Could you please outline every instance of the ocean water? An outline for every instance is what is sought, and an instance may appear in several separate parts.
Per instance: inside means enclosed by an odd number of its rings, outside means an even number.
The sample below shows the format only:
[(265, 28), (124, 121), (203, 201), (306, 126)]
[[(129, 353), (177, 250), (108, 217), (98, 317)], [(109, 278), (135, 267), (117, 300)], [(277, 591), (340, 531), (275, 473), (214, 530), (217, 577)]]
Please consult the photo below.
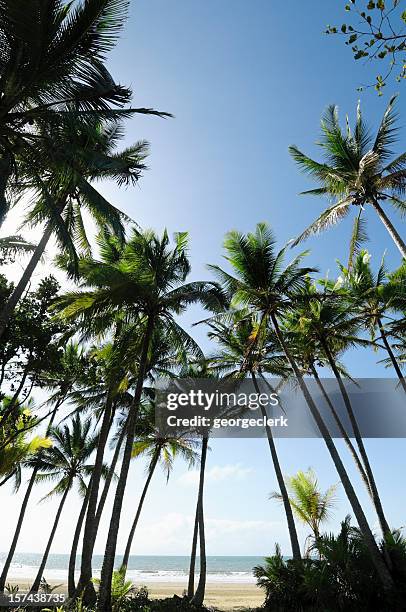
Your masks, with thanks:
[[(146, 583), (157, 582), (182, 582), (186, 585), (188, 574), (190, 558), (186, 556), (148, 556), (139, 555), (130, 557), (128, 566), (127, 577), (140, 586)], [(252, 572), (253, 567), (263, 563), (263, 557), (247, 556), (207, 556), (207, 581), (213, 583), (227, 582), (232, 583), (255, 583)], [(30, 579), (35, 577), (41, 560), (41, 555), (30, 553), (16, 553), (9, 574), (10, 579)], [(47, 580), (66, 581), (69, 555), (61, 554), (50, 554), (47, 563), (44, 575)], [(93, 566), (95, 577), (99, 577), (103, 559), (102, 555), (95, 555)], [(0, 570), (3, 565), (6, 553), (0, 553)], [(117, 555), (116, 566), (118, 567), (122, 558)], [(78, 556), (76, 568), (80, 567), (80, 556)], [(199, 561), (197, 557), (197, 576), (199, 569)]]

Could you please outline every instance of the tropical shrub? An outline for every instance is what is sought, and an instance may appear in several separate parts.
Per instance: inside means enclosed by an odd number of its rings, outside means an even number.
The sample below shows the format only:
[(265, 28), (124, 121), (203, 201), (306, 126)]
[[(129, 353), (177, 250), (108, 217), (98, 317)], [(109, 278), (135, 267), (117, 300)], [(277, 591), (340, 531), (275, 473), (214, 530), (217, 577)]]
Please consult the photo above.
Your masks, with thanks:
[(265, 564), (254, 568), (257, 584), (265, 590), (266, 596), (264, 606), (265, 610), (292, 611), (313, 611), (334, 612), (338, 611), (403, 610), (405, 596), (404, 587), (398, 586), (404, 584), (404, 573), (406, 569), (406, 540), (397, 532), (393, 533), (387, 546), (390, 551), (394, 573), (398, 573), (401, 579), (397, 581), (398, 591), (387, 594), (383, 592), (364, 540), (359, 530), (351, 525), (348, 515), (342, 523), (339, 535), (324, 534), (315, 540), (311, 550), (317, 556), (311, 556), (298, 563), (291, 559), (284, 559), (277, 545), (275, 555), (265, 559)]

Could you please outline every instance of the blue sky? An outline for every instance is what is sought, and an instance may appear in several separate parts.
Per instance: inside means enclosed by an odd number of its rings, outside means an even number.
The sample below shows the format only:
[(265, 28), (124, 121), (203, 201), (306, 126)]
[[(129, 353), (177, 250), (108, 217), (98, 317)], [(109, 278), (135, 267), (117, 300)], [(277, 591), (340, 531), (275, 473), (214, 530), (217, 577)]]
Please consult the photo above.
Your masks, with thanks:
[[(300, 191), (311, 188), (312, 183), (298, 172), (286, 149), (293, 143), (316, 157), (320, 116), (328, 104), (338, 103), (343, 119), (347, 111), (353, 119), (358, 98), (372, 127), (380, 119), (393, 88), (388, 86), (382, 99), (374, 91), (356, 92), (358, 84), (373, 81), (377, 67), (354, 62), (343, 41), (321, 33), (328, 23), (342, 23), (347, 18), (342, 2), (315, 0), (311, 3), (228, 0), (207, 0), (201, 2), (186, 0), (140, 0), (131, 3), (131, 15), (120, 43), (113, 54), (109, 65), (116, 79), (134, 88), (136, 106), (149, 106), (174, 113), (174, 120), (137, 116), (128, 123), (127, 143), (143, 138), (151, 142), (150, 169), (137, 187), (123, 192), (108, 184), (103, 191), (143, 227), (190, 232), (193, 278), (208, 278), (207, 263), (221, 263), (223, 236), (230, 228), (250, 232), (258, 221), (267, 221), (274, 229), (281, 245), (299, 233), (322, 209), (323, 201), (297, 196)], [(209, 454), (206, 511), (208, 530), (207, 554), (270, 554), (277, 540), (288, 555), (289, 545), (282, 509), (267, 497), (276, 485), (266, 440), (216, 440)], [(186, 466), (179, 464), (167, 486), (161, 474), (154, 480), (133, 548), (142, 554), (185, 554), (189, 552), (197, 487), (195, 475), (185, 476)], [(403, 526), (406, 495), (397, 485), (404, 480), (404, 440), (368, 440), (366, 444), (390, 522), (395, 526)], [(339, 480), (321, 440), (279, 441), (278, 445), (283, 471), (288, 474), (313, 466), (324, 488)], [(350, 229), (349, 222), (305, 243), (311, 250), (308, 263), (335, 274), (335, 258), (346, 259)], [(41, 551), (55, 507), (55, 502), (33, 506), (19, 546), (19, 551)], [(386, 248), (388, 265), (397, 266), (400, 257), (379, 222), (368, 210), (368, 228), (373, 261), (377, 264)], [(122, 551), (142, 485), (143, 469), (140, 464), (132, 466), (118, 549)], [(55, 540), (54, 552), (67, 552), (80, 502), (73, 494)], [(374, 355), (365, 351), (346, 359), (353, 376), (385, 376)], [(3, 534), (12, 529), (23, 493), (10, 498), (0, 489), (0, 501), (5, 511)], [(339, 490), (339, 503), (330, 526), (333, 530), (350, 510), (343, 492)], [(376, 521), (350, 461), (345, 459), (374, 528)], [(108, 521), (104, 520), (95, 552), (102, 552)], [(200, 314), (194, 310), (185, 319), (188, 325)], [(197, 336), (207, 348), (202, 331), (196, 331)], [(397, 105), (404, 108), (404, 92)]]

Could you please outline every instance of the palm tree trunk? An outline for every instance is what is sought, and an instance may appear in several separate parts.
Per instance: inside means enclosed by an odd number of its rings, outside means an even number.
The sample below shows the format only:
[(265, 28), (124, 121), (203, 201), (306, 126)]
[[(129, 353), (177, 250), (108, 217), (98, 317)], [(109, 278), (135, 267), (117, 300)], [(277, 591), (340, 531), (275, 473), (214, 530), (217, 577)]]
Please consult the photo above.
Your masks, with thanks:
[(194, 526), (190, 564), (188, 583), (188, 587), (187, 596), (190, 601), (193, 598), (194, 594), (195, 569), (196, 565), (197, 543), (198, 532), (199, 518), (199, 505), (197, 501)]
[(124, 576), (126, 572), (127, 568), (133, 540), (135, 532), (142, 509), (145, 498), (153, 475), (158, 462), (160, 453), (160, 448), (155, 453), (150, 466), (147, 479), (144, 486), (138, 506), (137, 510), (129, 535), (127, 543), (120, 570), (122, 571)]
[(92, 559), (97, 530), (95, 520), (100, 482), (102, 474), (104, 453), (111, 425), (112, 408), (113, 402), (109, 393), (106, 401), (96, 454), (90, 487), (90, 491), (83, 537), (81, 564), (81, 571), (80, 576), (76, 590), (75, 597), (82, 595), (84, 605), (93, 605), (96, 600), (96, 594), (92, 581)]
[(329, 347), (327, 342), (321, 338), (321, 344), (330, 366), (338, 383), (343, 400), (348, 414), (360, 454), (369, 483), (369, 488), (372, 500), (375, 507), (383, 535), (390, 533), (390, 529), (385, 516), (377, 487), (372, 470), (355, 415), (346, 389), (341, 376), (337, 368)]
[(104, 485), (103, 489), (97, 508), (95, 519), (95, 536), (96, 536), (106, 500), (118, 460), (121, 447), (125, 437), (126, 429), (124, 426), (117, 442), (115, 450)]
[(138, 377), (132, 405), (131, 405), (127, 422), (127, 437), (122, 460), (120, 475), (116, 490), (104, 557), (101, 574), (97, 607), (97, 612), (111, 612), (111, 586), (116, 550), (118, 532), (123, 501), (130, 464), (136, 425), (148, 359), (148, 354), (154, 326), (154, 320), (153, 316), (148, 316), (147, 325), (143, 341), (142, 351), (140, 359)]
[(391, 360), (393, 366), (400, 381), (405, 392), (406, 392), (406, 381), (403, 375), (395, 356), (388, 340), (381, 320), (378, 318), (378, 326), (380, 331), (381, 337), (385, 346), (387, 352)]
[(355, 448), (354, 447), (342, 422), (336, 411), (334, 406), (329, 397), (318, 375), (318, 373), (313, 363), (310, 367), (312, 374), (325, 400), (329, 407), (334, 419), (345, 442), (352, 456), (364, 483), (369, 493), (371, 494), (369, 481), (362, 463)]
[[(280, 465), (278, 456), (271, 428), (265, 424), (265, 428), (275, 472), (282, 498), (287, 521), (293, 557), (297, 561), (301, 562), (301, 555), (299, 543), (291, 505)], [(260, 395), (259, 385), (254, 372), (251, 372), (252, 380), (257, 394)], [(261, 404), (261, 413), (265, 420), (265, 423), (268, 416), (265, 407)]]
[(75, 593), (75, 578), (74, 578), (76, 562), (77, 551), (80, 535), (85, 517), (89, 499), (90, 495), (90, 483), (89, 483), (84, 500), (83, 501), (79, 515), (74, 534), (70, 556), (68, 568), (68, 594), (69, 598), (73, 597)]
[[(5, 584), (10, 566), (15, 553), (16, 548), (21, 531), (28, 503), (35, 481), (38, 470), (38, 468), (34, 468), (32, 472), (24, 498), (22, 504), (13, 538), (0, 578), (0, 593), (4, 592)], [(63, 401), (62, 399), (58, 400), (52, 413), (46, 430), (47, 436), (50, 429), (51, 428), (57, 412)]]
[(373, 207), (377, 213), (381, 221), (387, 230), (393, 241), (399, 250), (403, 258), (406, 259), (406, 245), (400, 236), (390, 220), (376, 199), (372, 199), (371, 203)]
[(52, 233), (52, 228), (50, 224), (48, 224), (40, 241), (32, 255), (30, 260), (21, 278), (0, 314), (0, 339), (2, 336), (8, 323), (9, 319), (22, 296), (28, 284), (35, 269), (43, 254)]
[(390, 591), (395, 587), (391, 574), (382, 557), (355, 491), (350, 480), (344, 465), (335, 446), (327, 427), (310, 393), (296, 362), (291, 354), (280, 330), (278, 322), (274, 313), (271, 313), (271, 318), (276, 336), (285, 355), (291, 366), (302, 392), (310, 411), (325, 442), (353, 511), (366, 545), (370, 553), (372, 562), (376, 570), (383, 587), (386, 591)]
[(11, 175), (12, 169), (12, 162), (9, 156), (2, 156), (0, 159), (0, 227), (3, 223), (8, 213), (10, 208), (10, 204), (7, 200), (6, 195), (7, 186)]
[(30, 593), (34, 593), (38, 592), (43, 574), (47, 561), (50, 550), (56, 531), (59, 522), (63, 507), (65, 503), (70, 487), (67, 487), (64, 492), (60, 503), (58, 508), (54, 522), (48, 541), (37, 575), (30, 590)]
[(7, 576), (14, 555), (24, 519), (25, 514), (30, 496), (35, 482), (35, 478), (38, 470), (38, 468), (34, 468), (22, 503), (16, 527), (11, 545), (0, 577), (0, 593), (4, 592)]
[(198, 501), (198, 525), (200, 549), (199, 560), (200, 568), (198, 585), (195, 593), (191, 601), (191, 605), (202, 606), (204, 600), (206, 583), (206, 554), (205, 537), (204, 514), (203, 500), (205, 471), (208, 443), (208, 437), (203, 437), (200, 470), (199, 484)]

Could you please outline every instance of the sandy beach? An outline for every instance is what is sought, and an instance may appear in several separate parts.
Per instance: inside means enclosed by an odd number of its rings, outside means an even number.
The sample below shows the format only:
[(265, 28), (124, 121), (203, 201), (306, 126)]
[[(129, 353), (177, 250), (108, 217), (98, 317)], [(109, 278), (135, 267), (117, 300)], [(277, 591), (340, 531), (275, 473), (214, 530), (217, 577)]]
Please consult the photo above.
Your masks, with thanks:
[[(263, 592), (254, 584), (244, 583), (212, 583), (208, 582), (206, 588), (205, 606), (212, 606), (223, 612), (232, 612), (254, 608), (262, 604), (264, 600)], [(144, 584), (148, 589), (151, 598), (164, 598), (173, 596), (175, 594), (181, 596), (186, 588), (186, 584), (182, 582), (155, 582)], [(21, 591), (28, 590), (33, 579), (25, 577), (21, 577), (17, 580), (12, 578), (8, 581), (11, 585), (18, 584)], [(55, 592), (67, 592), (67, 585), (55, 580), (48, 580), (50, 586), (58, 586)]]

